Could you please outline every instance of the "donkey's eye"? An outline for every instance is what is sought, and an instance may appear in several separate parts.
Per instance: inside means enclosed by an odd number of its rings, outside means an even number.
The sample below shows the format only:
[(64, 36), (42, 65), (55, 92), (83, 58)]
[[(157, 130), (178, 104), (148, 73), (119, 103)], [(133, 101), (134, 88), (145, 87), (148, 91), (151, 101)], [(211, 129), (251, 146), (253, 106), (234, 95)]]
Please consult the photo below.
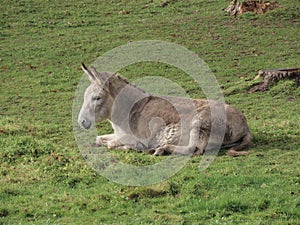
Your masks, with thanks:
[(101, 100), (101, 97), (97, 96), (92, 98), (94, 99), (93, 100), (97, 101)]

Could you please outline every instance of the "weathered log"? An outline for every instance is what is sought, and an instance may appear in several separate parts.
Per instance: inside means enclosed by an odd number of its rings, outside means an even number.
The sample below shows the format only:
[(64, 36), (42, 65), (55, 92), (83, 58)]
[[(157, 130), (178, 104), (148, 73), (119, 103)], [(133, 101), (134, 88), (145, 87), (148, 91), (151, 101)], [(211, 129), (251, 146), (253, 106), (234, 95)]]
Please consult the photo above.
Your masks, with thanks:
[(261, 77), (263, 77), (264, 78), (262, 82), (252, 87), (248, 90), (248, 93), (252, 93), (257, 91), (261, 91), (263, 92), (268, 90), (269, 86), (282, 79), (295, 79), (296, 84), (299, 86), (300, 84), (300, 68), (289, 68), (287, 69), (278, 69), (262, 70), (258, 70), (258, 75), (254, 78), (257, 79)]
[(229, 15), (233, 15), (235, 16), (239, 14), (243, 14), (247, 12), (252, 12), (256, 14), (263, 14), (270, 10), (272, 10), (278, 8), (280, 5), (276, 2), (263, 1), (251, 0), (244, 2), (241, 3), (236, 0), (232, 0), (232, 1), (229, 6), (225, 9), (223, 10), (226, 11)]
[(233, 15), (237, 15), (239, 11), (240, 5), (239, 1), (238, 3), (237, 0), (232, 0), (232, 1), (229, 6), (225, 9), (223, 10), (226, 11), (228, 14)]

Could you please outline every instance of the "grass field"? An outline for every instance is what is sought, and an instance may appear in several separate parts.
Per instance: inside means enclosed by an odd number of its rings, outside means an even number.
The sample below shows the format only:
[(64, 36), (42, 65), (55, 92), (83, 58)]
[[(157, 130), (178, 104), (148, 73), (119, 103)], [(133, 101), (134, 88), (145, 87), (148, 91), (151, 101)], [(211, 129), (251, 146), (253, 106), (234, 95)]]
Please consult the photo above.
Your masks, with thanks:
[[(300, 115), (300, 88), (292, 81), (284, 80), (271, 87), (268, 92), (247, 94), (247, 90), (253, 83), (253, 79), (259, 69), (300, 67), (300, 1), (278, 0), (281, 7), (264, 15), (245, 14), (236, 18), (227, 16), (222, 9), (227, 7), (230, 1), (201, 0), (139, 1), (73, 1), (11, 1), (3, 0), (0, 6), (1, 15), (0, 47), (0, 224), (292, 224), (300, 224)], [(198, 54), (209, 66), (214, 73), (223, 91), (226, 102), (243, 111), (247, 118), (254, 137), (251, 149), (255, 152), (248, 156), (235, 158), (227, 156), (222, 151), (206, 171), (199, 171), (198, 167), (201, 157), (192, 158), (182, 170), (169, 179), (156, 185), (141, 187), (131, 187), (110, 182), (91, 169), (78, 150), (72, 127), (72, 104), (75, 91), (82, 74), (80, 63), (91, 64), (95, 59), (111, 49), (129, 42), (141, 40), (163, 40), (181, 45)], [(178, 83), (191, 97), (202, 97), (201, 90), (184, 74), (176, 68), (155, 63), (141, 63), (124, 69), (120, 72), (131, 81), (149, 75), (163, 76)], [(133, 152), (114, 153), (122, 161), (129, 164), (154, 163), (162, 159)], [(99, 132), (105, 133), (112, 130), (106, 122), (99, 126)]]

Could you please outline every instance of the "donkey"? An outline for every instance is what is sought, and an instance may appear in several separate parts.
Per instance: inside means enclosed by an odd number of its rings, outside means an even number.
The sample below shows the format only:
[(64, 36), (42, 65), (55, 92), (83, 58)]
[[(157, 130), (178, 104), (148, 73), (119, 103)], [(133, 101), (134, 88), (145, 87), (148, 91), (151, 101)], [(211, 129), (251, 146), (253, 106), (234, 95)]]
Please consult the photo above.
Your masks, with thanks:
[[(111, 123), (114, 133), (96, 137), (96, 145), (100, 146), (105, 145), (110, 149), (116, 149), (125, 150), (130, 149), (152, 153), (156, 156), (166, 154), (198, 155), (203, 154), (206, 148), (210, 142), (220, 143), (224, 146), (229, 146), (231, 147), (227, 154), (234, 156), (250, 154), (250, 151), (239, 151), (250, 145), (252, 137), (245, 116), (235, 108), (227, 104), (211, 100), (168, 96), (158, 96), (149, 94), (130, 83), (118, 74), (114, 74), (105, 72), (99, 72), (93, 67), (87, 68), (83, 63), (81, 67), (91, 82), (85, 91), (84, 96), (84, 101), (78, 117), (78, 122), (81, 127), (85, 129), (89, 129), (94, 126), (96, 122), (107, 120)], [(213, 116), (212, 108), (220, 112), (217, 116)], [(213, 133), (213, 126), (218, 126)], [(218, 132), (223, 128), (224, 132)]]

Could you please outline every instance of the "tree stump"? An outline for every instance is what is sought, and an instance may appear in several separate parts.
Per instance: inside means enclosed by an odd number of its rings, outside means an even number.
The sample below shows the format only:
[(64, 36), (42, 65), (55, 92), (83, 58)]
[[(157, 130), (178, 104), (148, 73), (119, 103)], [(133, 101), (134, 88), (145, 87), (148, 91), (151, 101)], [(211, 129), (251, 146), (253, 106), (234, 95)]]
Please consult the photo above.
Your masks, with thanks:
[(226, 11), (229, 15), (233, 15), (235, 16), (239, 14), (243, 14), (247, 12), (252, 12), (256, 14), (263, 14), (270, 10), (271, 10), (275, 9), (279, 7), (279, 4), (276, 2), (263, 1), (251, 0), (244, 2), (241, 3), (236, 0), (232, 0), (232, 1), (229, 6), (225, 9), (223, 10)]
[(258, 71), (258, 75), (254, 78), (257, 79), (260, 77), (262, 77), (264, 78), (262, 82), (252, 87), (248, 90), (248, 93), (252, 93), (257, 91), (261, 91), (263, 92), (268, 90), (270, 85), (282, 79), (295, 79), (296, 84), (299, 86), (300, 84), (300, 68), (291, 68), (287, 69), (276, 69), (264, 70), (260, 70)]

